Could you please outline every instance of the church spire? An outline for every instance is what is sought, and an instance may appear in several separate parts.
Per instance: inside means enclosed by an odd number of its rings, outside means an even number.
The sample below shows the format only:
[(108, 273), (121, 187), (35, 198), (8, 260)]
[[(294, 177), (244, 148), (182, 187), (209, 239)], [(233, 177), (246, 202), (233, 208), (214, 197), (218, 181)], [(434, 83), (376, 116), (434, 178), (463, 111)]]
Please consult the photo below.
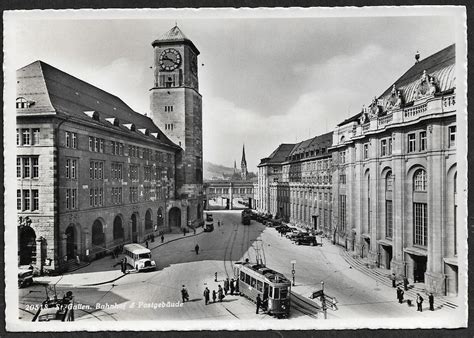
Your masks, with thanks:
[(247, 168), (247, 164), (245, 154), (245, 145), (243, 145), (242, 155), (241, 166), (241, 174), (242, 180), (246, 180), (247, 178), (248, 173)]

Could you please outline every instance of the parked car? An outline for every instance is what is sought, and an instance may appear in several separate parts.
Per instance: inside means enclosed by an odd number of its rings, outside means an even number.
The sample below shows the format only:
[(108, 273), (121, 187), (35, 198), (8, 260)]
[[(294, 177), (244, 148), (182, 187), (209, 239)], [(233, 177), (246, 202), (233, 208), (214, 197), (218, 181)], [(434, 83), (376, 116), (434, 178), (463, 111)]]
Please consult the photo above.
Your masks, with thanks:
[(311, 235), (305, 232), (299, 232), (289, 237), (291, 241), (292, 241), (296, 242), (298, 239), (308, 236), (309, 236)]
[(313, 246), (317, 246), (318, 243), (317, 242), (316, 237), (311, 235), (306, 235), (308, 236), (303, 236), (296, 239), (295, 242), (298, 246), (299, 245), (303, 244)]
[(33, 284), (33, 271), (32, 269), (29, 269), (25, 270), (19, 270), (18, 275), (18, 287), (21, 288), (26, 287), (32, 284)]

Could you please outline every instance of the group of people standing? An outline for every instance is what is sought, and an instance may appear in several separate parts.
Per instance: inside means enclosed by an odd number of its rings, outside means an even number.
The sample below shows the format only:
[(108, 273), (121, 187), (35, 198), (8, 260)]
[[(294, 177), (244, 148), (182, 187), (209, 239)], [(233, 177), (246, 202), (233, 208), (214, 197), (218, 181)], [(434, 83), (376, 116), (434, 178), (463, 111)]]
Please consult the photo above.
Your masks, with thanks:
[[(213, 303), (215, 303), (217, 299), (219, 302), (223, 302), (222, 301), (226, 295), (230, 292), (231, 295), (237, 294), (238, 296), (239, 292), (239, 285), (238, 280), (236, 280), (227, 278), (224, 282), (224, 287), (222, 287), (219, 283), (217, 293), (215, 289), (212, 292), (212, 299)], [(208, 287), (206, 287), (203, 294), (204, 295), (205, 305), (208, 305), (210, 302), (211, 293)]]
[[(422, 305), (424, 300), (420, 293), (417, 293), (416, 300), (417, 307), (417, 311), (418, 311), (422, 312), (423, 310)], [(399, 303), (402, 304), (404, 299), (404, 290), (403, 290), (399, 287), (397, 287), (397, 298)], [(430, 293), (428, 297), (429, 305), (429, 309), (430, 311), (434, 311), (434, 297), (433, 293)]]

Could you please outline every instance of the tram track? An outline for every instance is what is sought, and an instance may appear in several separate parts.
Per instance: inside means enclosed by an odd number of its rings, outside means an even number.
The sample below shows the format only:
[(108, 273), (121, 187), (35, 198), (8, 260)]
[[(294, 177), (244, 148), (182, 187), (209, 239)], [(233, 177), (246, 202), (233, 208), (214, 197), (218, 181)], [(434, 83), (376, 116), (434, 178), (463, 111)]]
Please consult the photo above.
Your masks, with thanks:
[[(232, 259), (232, 255), (235, 243), (237, 236), (238, 229), (238, 225), (234, 224), (233, 224), (232, 228), (232, 232), (229, 237), (229, 241), (227, 243), (224, 253), (224, 261), (223, 261), (226, 277), (229, 277), (229, 274), (227, 265), (229, 262), (231, 274), (233, 269), (232, 264), (233, 264)], [(226, 257), (229, 256), (229, 258)]]

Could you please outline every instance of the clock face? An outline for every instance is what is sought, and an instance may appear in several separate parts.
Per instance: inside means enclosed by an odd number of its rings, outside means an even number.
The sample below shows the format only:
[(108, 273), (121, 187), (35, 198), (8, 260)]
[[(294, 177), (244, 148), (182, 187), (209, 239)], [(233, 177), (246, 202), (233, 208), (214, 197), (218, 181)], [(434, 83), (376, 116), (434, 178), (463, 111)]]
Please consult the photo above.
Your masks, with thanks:
[(181, 56), (177, 50), (173, 49), (165, 49), (161, 54), (159, 60), (160, 66), (162, 70), (171, 71), (177, 68), (178, 68), (181, 63)]
[(191, 70), (194, 75), (197, 75), (197, 56), (193, 54), (192, 53), (191, 62)]

